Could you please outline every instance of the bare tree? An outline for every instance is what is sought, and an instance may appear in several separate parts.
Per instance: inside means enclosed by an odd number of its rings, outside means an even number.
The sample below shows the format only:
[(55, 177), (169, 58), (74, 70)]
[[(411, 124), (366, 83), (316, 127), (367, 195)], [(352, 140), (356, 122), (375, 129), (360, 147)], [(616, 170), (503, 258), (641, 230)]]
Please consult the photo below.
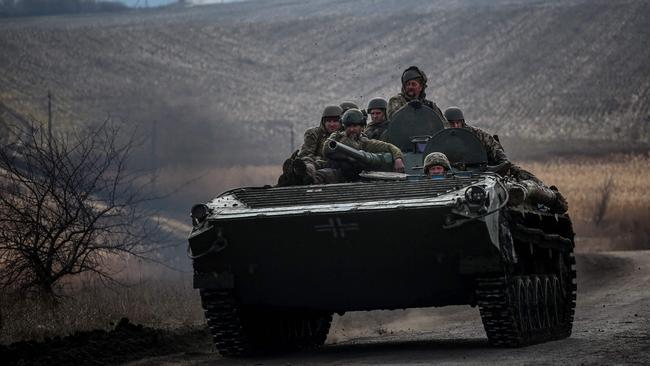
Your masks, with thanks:
[(614, 184), (613, 175), (610, 174), (606, 179), (599, 189), (600, 193), (600, 196), (596, 204), (594, 212), (594, 221), (596, 225), (600, 225), (604, 219), (607, 211), (609, 202), (614, 188)]
[(135, 134), (128, 135), (121, 133), (119, 125), (108, 120), (97, 127), (76, 130), (64, 137), (53, 136), (51, 140), (37, 128), (10, 128), (11, 142), (0, 147), (0, 287), (24, 290), (35, 290), (51, 296), (62, 278), (85, 272), (93, 272), (110, 280), (112, 273), (102, 264), (113, 254), (143, 255), (152, 248), (152, 240), (159, 231), (157, 223), (148, 216), (142, 204), (150, 199), (141, 181), (147, 181), (126, 170), (126, 163), (136, 143)]

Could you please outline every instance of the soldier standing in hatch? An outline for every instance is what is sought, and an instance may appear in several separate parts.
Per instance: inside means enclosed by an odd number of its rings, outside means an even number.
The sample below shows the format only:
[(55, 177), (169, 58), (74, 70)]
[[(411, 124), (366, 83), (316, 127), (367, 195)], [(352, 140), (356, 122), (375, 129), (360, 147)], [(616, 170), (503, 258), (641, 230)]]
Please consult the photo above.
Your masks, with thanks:
[(322, 148), (325, 141), (330, 134), (342, 128), (341, 121), (342, 110), (340, 106), (333, 105), (325, 107), (321, 116), (321, 120), (319, 126), (313, 127), (306, 130), (304, 134), (304, 141), (300, 149), (284, 162), (283, 167), (283, 174), (278, 178), (278, 186), (285, 186), (299, 184), (298, 177), (304, 176), (306, 170), (314, 171), (326, 167), (326, 161), (322, 154)]
[(446, 122), (443, 114), (436, 104), (431, 101), (426, 99), (426, 95), (425, 90), (427, 86), (427, 78), (424, 72), (420, 70), (417, 66), (410, 66), (402, 73), (401, 80), (402, 85), (401, 92), (389, 99), (387, 111), (388, 120), (392, 118), (393, 114), (403, 107), (405, 105), (412, 102), (415, 107), (424, 105), (432, 109), (440, 118), (443, 122)]
[(367, 107), (367, 114), (370, 115), (371, 120), (367, 127), (365, 128), (364, 133), (369, 139), (384, 140), (383, 136), (389, 126), (390, 122), (387, 118), (386, 114), (387, 106), (388, 105), (386, 100), (382, 98), (375, 98), (370, 100)]

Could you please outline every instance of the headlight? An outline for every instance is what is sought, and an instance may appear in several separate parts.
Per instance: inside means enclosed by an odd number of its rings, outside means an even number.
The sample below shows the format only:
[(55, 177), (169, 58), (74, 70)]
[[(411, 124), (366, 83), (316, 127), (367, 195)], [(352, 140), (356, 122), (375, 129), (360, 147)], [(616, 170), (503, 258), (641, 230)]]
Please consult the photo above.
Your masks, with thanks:
[(465, 197), (468, 203), (475, 205), (484, 205), (487, 197), (486, 191), (482, 187), (476, 186), (471, 186), (466, 189), (465, 193)]
[(209, 213), (209, 209), (207, 205), (203, 204), (195, 204), (191, 209), (191, 215), (193, 222), (194, 225), (197, 225), (205, 221)]

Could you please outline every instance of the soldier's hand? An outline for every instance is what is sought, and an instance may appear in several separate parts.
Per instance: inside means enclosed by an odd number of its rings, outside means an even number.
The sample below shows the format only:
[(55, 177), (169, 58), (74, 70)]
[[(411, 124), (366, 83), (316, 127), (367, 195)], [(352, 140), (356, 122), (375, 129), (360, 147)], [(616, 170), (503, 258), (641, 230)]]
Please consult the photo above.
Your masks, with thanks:
[(403, 160), (400, 158), (394, 160), (394, 170), (395, 172), (404, 173), (405, 171), (405, 166)]
[(417, 100), (413, 100), (408, 103), (411, 106), (416, 109), (418, 109), (422, 107), (422, 103), (421, 101), (416, 99)]

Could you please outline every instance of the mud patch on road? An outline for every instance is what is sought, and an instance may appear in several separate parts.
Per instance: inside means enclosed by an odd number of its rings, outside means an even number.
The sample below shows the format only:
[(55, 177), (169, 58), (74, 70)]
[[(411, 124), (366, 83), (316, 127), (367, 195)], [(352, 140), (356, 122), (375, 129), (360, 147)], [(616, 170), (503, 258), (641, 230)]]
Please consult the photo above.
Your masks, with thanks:
[(0, 345), (0, 357), (5, 365), (58, 365), (87, 364), (92, 359), (91, 365), (114, 365), (138, 359), (182, 352), (192, 352), (198, 350), (204, 350), (210, 347), (210, 339), (207, 329), (192, 329), (169, 331), (150, 328), (131, 323), (128, 319), (122, 318), (112, 331), (99, 330), (79, 332), (69, 336), (46, 339), (42, 342), (30, 341), (19, 342), (6, 346)]

